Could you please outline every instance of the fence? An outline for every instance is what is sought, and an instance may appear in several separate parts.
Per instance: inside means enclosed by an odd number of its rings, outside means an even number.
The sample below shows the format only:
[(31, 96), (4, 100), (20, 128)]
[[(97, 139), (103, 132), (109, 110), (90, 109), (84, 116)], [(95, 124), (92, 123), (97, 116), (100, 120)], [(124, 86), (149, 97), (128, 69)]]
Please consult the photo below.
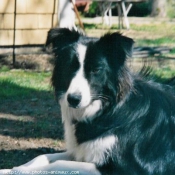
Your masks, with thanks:
[(37, 44), (44, 44), (46, 39), (47, 33), (50, 28), (57, 25), (58, 18), (57, 15), (58, 0), (1, 0), (0, 5), (0, 46), (24, 45)]

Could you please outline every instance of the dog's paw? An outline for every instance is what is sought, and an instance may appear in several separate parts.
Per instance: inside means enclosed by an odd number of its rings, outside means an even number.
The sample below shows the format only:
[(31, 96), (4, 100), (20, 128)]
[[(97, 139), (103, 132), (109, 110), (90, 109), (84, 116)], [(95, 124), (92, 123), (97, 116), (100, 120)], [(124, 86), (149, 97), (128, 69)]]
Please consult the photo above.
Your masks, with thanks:
[(11, 173), (11, 169), (1, 169), (0, 171), (0, 175), (6, 175)]

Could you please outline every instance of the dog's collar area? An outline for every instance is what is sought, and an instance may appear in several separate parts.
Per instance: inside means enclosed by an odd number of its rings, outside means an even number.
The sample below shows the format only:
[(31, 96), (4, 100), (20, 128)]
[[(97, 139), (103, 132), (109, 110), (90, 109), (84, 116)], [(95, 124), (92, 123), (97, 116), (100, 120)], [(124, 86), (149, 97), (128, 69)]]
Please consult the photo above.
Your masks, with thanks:
[(113, 117), (113, 113), (112, 110), (111, 110), (107, 112), (107, 108), (104, 112), (103, 110), (103, 115), (101, 112), (100, 116), (94, 117), (93, 119), (89, 119), (87, 118), (86, 120), (80, 121), (73, 119), (71, 124), (75, 126), (75, 135), (77, 139), (77, 142), (80, 144), (84, 142), (92, 140), (97, 138), (102, 137), (102, 138), (111, 134), (114, 129), (115, 131), (116, 127), (116, 119), (117, 118)]

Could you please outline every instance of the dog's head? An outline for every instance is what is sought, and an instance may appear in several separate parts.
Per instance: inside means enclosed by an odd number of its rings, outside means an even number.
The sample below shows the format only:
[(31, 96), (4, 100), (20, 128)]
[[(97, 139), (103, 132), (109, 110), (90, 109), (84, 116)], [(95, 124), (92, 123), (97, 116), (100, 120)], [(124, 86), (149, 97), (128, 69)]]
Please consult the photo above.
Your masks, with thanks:
[(88, 106), (96, 100), (101, 100), (102, 102), (116, 100), (116, 96), (118, 95), (120, 87), (120, 81), (125, 77), (120, 77), (123, 72), (126, 58), (131, 55), (132, 52), (133, 40), (122, 35), (118, 33), (108, 34), (105, 35), (99, 39), (91, 38), (82, 35), (78, 32), (68, 30), (70, 29), (51, 29), (48, 34), (46, 45), (52, 44), (53, 49), (56, 59), (55, 66), (53, 72), (52, 79), (52, 83), (55, 90), (56, 96), (60, 99), (64, 99), (69, 107), (76, 108), (84, 108)]

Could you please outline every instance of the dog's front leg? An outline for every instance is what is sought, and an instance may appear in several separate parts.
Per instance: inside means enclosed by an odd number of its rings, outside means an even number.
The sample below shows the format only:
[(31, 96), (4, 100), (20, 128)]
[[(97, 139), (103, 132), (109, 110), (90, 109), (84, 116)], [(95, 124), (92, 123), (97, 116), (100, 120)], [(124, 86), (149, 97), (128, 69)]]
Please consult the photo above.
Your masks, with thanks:
[[(52, 172), (56, 174), (69, 174), (86, 175), (101, 175), (101, 174), (96, 167), (96, 165), (92, 163), (83, 162), (71, 161), (58, 160), (51, 164), (44, 167), (42, 167), (42, 171), (45, 172)], [(41, 170), (40, 168), (36, 168), (33, 172), (37, 171), (36, 172)]]
[(32, 160), (28, 162), (27, 163), (17, 167), (15, 167), (12, 169), (8, 169), (0, 170), (0, 175), (2, 174), (6, 174), (10, 173), (14, 171), (15, 172), (22, 172), (26, 170), (32, 170), (36, 168), (36, 169), (39, 168), (40, 170), (40, 167), (44, 167), (48, 165), (48, 166), (56, 161), (60, 160), (64, 160), (67, 161), (65, 160), (71, 161), (72, 159), (72, 158), (67, 152), (63, 152), (61, 153), (47, 154), (38, 156)]
[(14, 174), (12, 173), (18, 172), (18, 175), (38, 175), (38, 173), (53, 174), (57, 174), (61, 175), (68, 174), (87, 175), (101, 175), (101, 174), (97, 169), (95, 165), (96, 164), (83, 162), (69, 161), (59, 160), (45, 166), (43, 166), (32, 168), (31, 167), (27, 169), (15, 170), (10, 171), (9, 175), (10, 174)]
[[(95, 165), (96, 164), (91, 163), (81, 162), (70, 161), (62, 160), (56, 160), (58, 161), (54, 161), (54, 162), (44, 166), (32, 167), (31, 166), (26, 169), (16, 169), (0, 171), (0, 175), (1, 175), (1, 171), (3, 175), (8, 174), (28, 175), (32, 175), (45, 174), (57, 174), (61, 175), (68, 174), (87, 175), (101, 175), (101, 174), (97, 169)], [(35, 162), (36, 164), (36, 161)]]
[(59, 153), (49, 154), (41, 155), (28, 162), (27, 163), (17, 167), (12, 168), (15, 170), (16, 169), (20, 170), (21, 169), (31, 169), (36, 168), (41, 166), (45, 166), (50, 164), (58, 160), (72, 160), (72, 157), (70, 156), (69, 155), (67, 152), (61, 152), (63, 153)]

